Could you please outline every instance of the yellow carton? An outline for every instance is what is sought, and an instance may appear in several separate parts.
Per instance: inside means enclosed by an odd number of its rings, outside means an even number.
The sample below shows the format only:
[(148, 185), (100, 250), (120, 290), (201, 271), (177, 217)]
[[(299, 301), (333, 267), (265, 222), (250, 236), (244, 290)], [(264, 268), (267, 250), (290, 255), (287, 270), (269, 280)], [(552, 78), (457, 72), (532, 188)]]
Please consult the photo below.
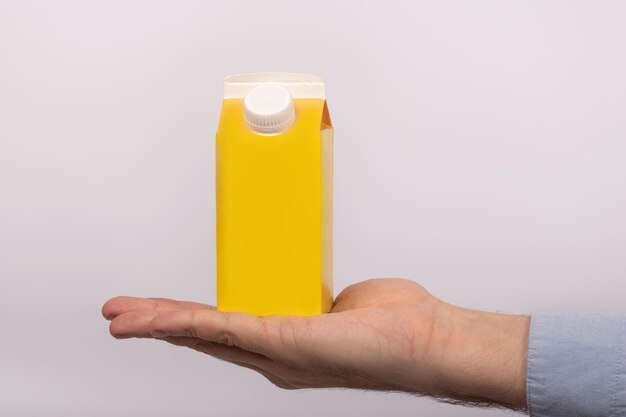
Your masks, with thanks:
[(224, 97), (216, 140), (217, 286), (217, 308), (221, 311), (237, 311), (260, 315), (282, 314), (291, 315), (310, 315), (328, 312), (332, 306), (332, 216), (333, 178), (333, 130), (326, 103), (323, 79), (317, 76), (287, 73), (257, 73), (228, 76), (225, 80)]

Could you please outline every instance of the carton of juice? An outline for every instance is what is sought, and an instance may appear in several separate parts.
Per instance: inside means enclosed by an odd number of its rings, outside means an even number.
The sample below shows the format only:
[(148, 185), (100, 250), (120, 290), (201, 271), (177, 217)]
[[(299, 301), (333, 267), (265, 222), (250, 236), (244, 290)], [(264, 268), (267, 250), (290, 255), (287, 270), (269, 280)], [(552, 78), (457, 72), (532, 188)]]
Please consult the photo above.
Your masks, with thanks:
[(216, 195), (217, 309), (221, 311), (236, 311), (259, 315), (283, 314), (288, 315), (310, 315), (328, 312), (332, 306), (333, 130), (325, 98), (324, 81), (318, 76), (289, 73), (254, 73), (228, 76), (225, 80), (224, 96), (216, 140)]

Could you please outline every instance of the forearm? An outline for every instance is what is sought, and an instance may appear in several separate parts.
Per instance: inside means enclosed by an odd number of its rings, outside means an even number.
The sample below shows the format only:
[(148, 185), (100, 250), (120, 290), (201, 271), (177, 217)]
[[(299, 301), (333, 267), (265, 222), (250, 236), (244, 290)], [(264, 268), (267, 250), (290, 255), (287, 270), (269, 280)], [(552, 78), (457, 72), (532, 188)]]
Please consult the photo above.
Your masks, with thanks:
[(417, 383), (426, 389), (428, 394), (467, 403), (498, 405), (522, 411), (526, 408), (526, 375), (529, 327), (530, 317), (490, 313), (456, 307), (445, 303), (440, 309), (431, 337), (426, 363), (430, 363), (428, 381), (422, 380)]
[(457, 335), (451, 348), (449, 360), (458, 367), (458, 379), (453, 377), (454, 387), (461, 397), (474, 401), (493, 403), (516, 409), (526, 409), (526, 374), (530, 317), (481, 312), (455, 308), (458, 310)]

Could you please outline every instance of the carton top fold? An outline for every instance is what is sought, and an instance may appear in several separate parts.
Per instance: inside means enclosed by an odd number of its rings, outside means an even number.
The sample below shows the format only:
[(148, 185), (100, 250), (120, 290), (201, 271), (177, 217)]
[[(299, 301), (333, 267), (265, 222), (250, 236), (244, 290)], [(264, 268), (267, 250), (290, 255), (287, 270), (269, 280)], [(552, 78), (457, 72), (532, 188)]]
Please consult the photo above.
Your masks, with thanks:
[(325, 87), (323, 79), (319, 76), (310, 74), (279, 72), (265, 72), (261, 73), (256, 73), (238, 74), (227, 76), (224, 81), (224, 98), (243, 98), (252, 89), (258, 86), (266, 84), (274, 84), (279, 85), (287, 89), (293, 98), (325, 98)]

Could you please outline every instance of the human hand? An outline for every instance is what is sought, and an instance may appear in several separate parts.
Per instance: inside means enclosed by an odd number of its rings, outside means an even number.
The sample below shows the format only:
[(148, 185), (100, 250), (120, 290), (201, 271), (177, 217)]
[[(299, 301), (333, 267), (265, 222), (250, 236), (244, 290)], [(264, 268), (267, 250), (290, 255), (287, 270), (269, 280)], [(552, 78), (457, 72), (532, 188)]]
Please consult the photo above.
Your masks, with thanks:
[(156, 298), (115, 297), (103, 305), (102, 314), (110, 321), (110, 333), (117, 338), (157, 338), (176, 345), (187, 347), (259, 372), (278, 387), (289, 389), (323, 387), (340, 387), (411, 392), (468, 403), (493, 404), (521, 410), (525, 408), (526, 397), (525, 384), (529, 317), (481, 312), (457, 307), (439, 300), (413, 281), (401, 279), (373, 279), (350, 286), (337, 296), (331, 313), (307, 317), (287, 316), (271, 316), (259, 317), (241, 313), (218, 312), (210, 305)]

